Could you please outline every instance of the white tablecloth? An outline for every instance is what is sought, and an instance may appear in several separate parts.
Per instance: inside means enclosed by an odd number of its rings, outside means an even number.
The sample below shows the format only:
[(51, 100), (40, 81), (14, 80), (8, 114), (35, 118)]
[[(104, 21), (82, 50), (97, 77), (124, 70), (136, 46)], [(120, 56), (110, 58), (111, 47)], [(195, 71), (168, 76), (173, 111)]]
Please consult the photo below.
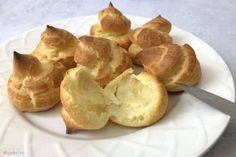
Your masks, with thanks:
[[(230, 68), (235, 79), (236, 77), (236, 0), (155, 0), (114, 0), (113, 4), (123, 12), (127, 14), (149, 17), (154, 17), (160, 14), (167, 18), (175, 25), (198, 36), (214, 48), (224, 59)], [(81, 0), (20, 0), (0, 0), (0, 43), (29, 29), (39, 25), (45, 24), (49, 22), (65, 18), (69, 18), (84, 15), (89, 15), (96, 14), (98, 10), (108, 5), (109, 1)], [(230, 124), (221, 138), (217, 143), (205, 156), (210, 157), (236, 157), (236, 122), (231, 122)]]

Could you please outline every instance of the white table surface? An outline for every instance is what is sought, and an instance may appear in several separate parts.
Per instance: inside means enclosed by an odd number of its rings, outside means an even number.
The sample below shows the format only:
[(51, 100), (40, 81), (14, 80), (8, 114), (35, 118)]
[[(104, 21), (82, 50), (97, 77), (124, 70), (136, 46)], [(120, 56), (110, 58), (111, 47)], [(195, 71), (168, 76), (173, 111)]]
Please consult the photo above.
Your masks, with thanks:
[[(149, 17), (154, 17), (160, 14), (167, 18), (175, 25), (194, 34), (206, 42), (216, 50), (224, 59), (228, 65), (233, 75), (234, 79), (236, 78), (236, 1), (234, 0), (155, 0), (113, 0), (113, 4), (123, 12), (126, 14)], [(49, 22), (61, 19), (87, 15), (97, 14), (98, 11), (108, 5), (109, 1), (96, 0), (0, 0), (0, 43), (5, 41), (27, 30), (36, 26), (46, 24)], [(236, 157), (236, 122), (231, 122), (221, 138), (216, 144), (205, 156), (210, 157)]]

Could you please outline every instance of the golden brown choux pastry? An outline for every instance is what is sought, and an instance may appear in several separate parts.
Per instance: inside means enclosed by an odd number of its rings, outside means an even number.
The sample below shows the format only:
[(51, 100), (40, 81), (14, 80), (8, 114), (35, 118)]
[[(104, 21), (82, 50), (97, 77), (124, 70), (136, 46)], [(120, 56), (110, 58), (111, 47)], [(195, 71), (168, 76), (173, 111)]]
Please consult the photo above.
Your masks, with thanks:
[(164, 32), (169, 33), (171, 31), (171, 27), (172, 27), (170, 22), (166, 19), (164, 18), (160, 15), (158, 15), (158, 16), (144, 24), (142, 27), (147, 28), (149, 28), (153, 30)]
[(132, 66), (132, 65), (131, 61), (127, 55), (127, 51), (119, 46), (116, 42), (103, 38), (88, 36), (83, 36), (79, 38), (79, 40), (78, 49), (75, 54), (75, 61), (78, 65), (79, 66), (86, 66), (96, 81), (102, 86), (104, 86), (110, 81), (116, 77), (123, 72), (123, 71)]
[(66, 69), (63, 65), (59, 63), (45, 62), (41, 62), (35, 57), (31, 55), (21, 54), (14, 52), (13, 68), (13, 72), (10, 77), (8, 81), (8, 95), (11, 102), (21, 111), (33, 112), (44, 111), (49, 109), (53, 107), (59, 102), (60, 98), (60, 94), (59, 90), (60, 88), (60, 84), (63, 78), (64, 73)]
[(170, 32), (171, 28), (171, 23), (159, 15), (155, 18), (146, 23), (142, 26), (138, 28), (137, 28), (131, 32), (129, 37), (132, 42), (131, 46), (129, 47), (128, 52), (129, 55), (132, 59), (134, 64), (141, 65), (141, 63), (136, 60), (135, 57), (140, 51), (146, 48), (150, 48), (151, 47), (156, 46), (167, 43), (172, 43), (172, 39), (169, 35), (168, 33)]
[(71, 133), (77, 130), (94, 130), (99, 129), (105, 126), (110, 118), (112, 121), (121, 125), (132, 127), (142, 127), (150, 125), (156, 122), (162, 118), (166, 111), (168, 98), (167, 92), (163, 84), (151, 75), (145, 72), (141, 73), (138, 75), (134, 75), (132, 68), (125, 71), (120, 75), (109, 83), (104, 90), (98, 83), (94, 81), (89, 71), (80, 67), (69, 69), (61, 84), (61, 92), (60, 94), (63, 107), (61, 111), (61, 114), (66, 126), (66, 132)]
[(168, 91), (175, 92), (181, 91), (181, 89), (175, 84), (178, 83), (183, 83), (189, 85), (193, 85), (197, 84), (200, 80), (201, 76), (201, 70), (199, 62), (192, 47), (187, 44), (181, 46), (174, 44), (165, 44), (163, 45), (157, 46), (142, 50), (136, 57), (135, 59), (141, 62), (144, 67), (144, 70), (159, 78), (162, 82), (163, 81)]
[(63, 29), (62, 29), (47, 25), (46, 30), (41, 34), (41, 38), (36, 48), (33, 52), (32, 54), (42, 61), (43, 60), (48, 60), (61, 63), (68, 69), (76, 66), (76, 64), (74, 61), (74, 54), (76, 50), (77, 46), (77, 42), (78, 42), (75, 36), (69, 32)]
[(101, 37), (106, 38), (112, 40), (116, 42), (122, 47), (126, 49), (130, 46), (131, 43), (129, 39), (129, 33), (131, 30), (131, 24), (130, 20), (126, 17), (117, 9), (113, 6), (111, 2), (110, 2), (109, 6), (106, 8), (100, 11), (98, 17), (99, 15), (99, 23), (92, 26), (91, 27), (90, 31), (90, 35), (97, 37)]

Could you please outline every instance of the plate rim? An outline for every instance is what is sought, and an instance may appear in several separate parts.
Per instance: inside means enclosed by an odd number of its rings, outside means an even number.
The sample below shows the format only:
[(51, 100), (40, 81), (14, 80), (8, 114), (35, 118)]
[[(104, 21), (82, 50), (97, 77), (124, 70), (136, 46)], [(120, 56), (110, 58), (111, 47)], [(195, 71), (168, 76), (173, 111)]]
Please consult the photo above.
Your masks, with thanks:
[[(233, 76), (227, 63), (221, 55), (207, 43), (191, 32), (185, 30), (178, 27), (174, 25), (172, 25), (176, 28), (185, 32), (186, 33), (190, 34), (190, 35), (195, 37), (199, 41), (203, 44), (207, 46), (212, 49), (214, 53), (218, 56), (219, 56), (219, 59), (221, 59), (225, 65), (229, 73), (232, 80), (233, 86), (232, 88), (234, 93), (232, 99), (236, 100), (235, 99), (235, 84)], [(34, 30), (39, 29), (48, 24), (42, 24), (44, 25), (37, 26), (27, 30), (23, 32), (18, 34), (19, 35), (14, 36), (7, 40), (0, 43), (0, 48), (2, 48), (4, 52), (3, 52), (5, 56), (5, 52), (6, 53), (4, 49), (5, 45), (6, 44), (13, 40), (15, 40), (22, 37), (25, 34), (29, 32)], [(227, 122), (221, 133), (214, 142), (208, 147), (200, 154), (198, 155), (202, 155), (204, 154), (216, 144), (226, 129), (229, 123), (230, 119), (230, 117), (229, 117)], [(69, 18), (62, 19), (50, 22), (48, 22), (49, 24), (58, 23), (66, 20), (69, 21), (74, 20), (80, 18), (86, 18), (93, 17), (97, 17), (96, 13), (95, 15), (81, 16)], [(148, 17), (133, 15), (127, 15), (127, 17), (132, 18), (141, 18), (146, 20), (150, 20), (152, 18)], [(67, 139), (66, 137), (61, 137), (60, 135), (60, 138)], [(49, 134), (50, 136), (53, 134)], [(72, 139), (68, 139), (70, 140), (72, 140)], [(96, 138), (95, 140), (97, 140)]]

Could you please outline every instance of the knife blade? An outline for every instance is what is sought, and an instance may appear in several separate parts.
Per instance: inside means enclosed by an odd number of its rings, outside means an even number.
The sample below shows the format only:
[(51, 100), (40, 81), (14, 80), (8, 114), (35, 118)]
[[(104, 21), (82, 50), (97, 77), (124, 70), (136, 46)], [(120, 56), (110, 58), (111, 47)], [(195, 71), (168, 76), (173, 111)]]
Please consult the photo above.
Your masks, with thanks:
[(227, 114), (232, 118), (230, 119), (236, 119), (236, 103), (235, 103), (223, 98), (211, 93), (199, 88), (186, 85), (181, 83), (177, 83), (178, 86), (186, 92), (190, 94), (203, 102), (204, 102), (221, 111)]

